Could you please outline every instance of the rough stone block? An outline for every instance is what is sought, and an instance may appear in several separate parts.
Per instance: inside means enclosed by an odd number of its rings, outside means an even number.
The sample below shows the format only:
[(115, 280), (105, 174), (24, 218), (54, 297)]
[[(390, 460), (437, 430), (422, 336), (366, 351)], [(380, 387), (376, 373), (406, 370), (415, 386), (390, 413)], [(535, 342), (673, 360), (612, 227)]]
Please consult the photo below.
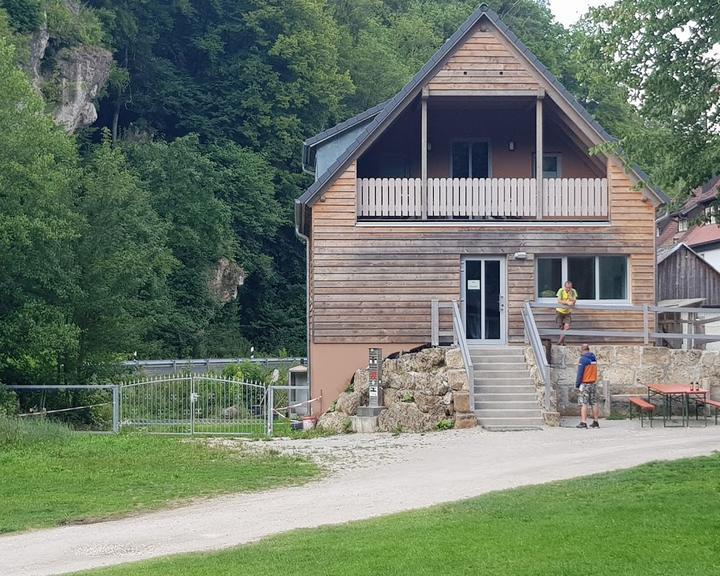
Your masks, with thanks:
[(352, 416), (352, 428), (353, 432), (360, 433), (374, 433), (378, 431), (378, 417), (370, 417)]
[(344, 392), (337, 398), (336, 405), (336, 411), (349, 415), (354, 415), (357, 413), (357, 409), (361, 402), (361, 393), (356, 391), (354, 392)]
[(452, 399), (454, 406), (455, 411), (461, 413), (467, 413), (471, 412), (470, 403), (470, 396), (469, 392), (461, 391), (457, 391), (452, 395)]
[(393, 432), (397, 431), (408, 432), (420, 432), (432, 430), (435, 426), (435, 423), (429, 415), (421, 412), (414, 403), (405, 403), (399, 402), (391, 406), (378, 417), (378, 428), (380, 431)]
[(455, 414), (455, 428), (460, 429), (465, 429), (472, 428), (477, 426), (477, 419), (475, 415), (471, 413), (467, 414)]
[(642, 366), (648, 365), (657, 367), (666, 366), (670, 363), (670, 349), (661, 347), (644, 347), (642, 350)]
[(448, 369), (463, 369), (465, 368), (463, 359), (462, 354), (459, 348), (451, 348), (445, 351), (445, 363)]
[[(612, 362), (618, 365), (630, 367), (634, 367), (639, 366), (643, 355), (643, 348), (640, 346), (617, 346), (613, 347), (614, 352), (614, 358), (606, 360), (603, 359), (603, 362), (608, 363)], [(601, 363), (600, 357), (598, 355), (598, 362)]]
[(547, 426), (551, 426), (556, 427), (560, 425), (560, 413), (555, 411), (543, 411), (542, 414), (544, 422)]
[(351, 422), (348, 415), (337, 412), (327, 412), (321, 416), (316, 426), (322, 430), (337, 433), (342, 433), (347, 431)]
[(467, 375), (464, 369), (455, 369), (447, 371), (447, 381), (449, 388), (455, 391), (464, 389), (468, 389)]

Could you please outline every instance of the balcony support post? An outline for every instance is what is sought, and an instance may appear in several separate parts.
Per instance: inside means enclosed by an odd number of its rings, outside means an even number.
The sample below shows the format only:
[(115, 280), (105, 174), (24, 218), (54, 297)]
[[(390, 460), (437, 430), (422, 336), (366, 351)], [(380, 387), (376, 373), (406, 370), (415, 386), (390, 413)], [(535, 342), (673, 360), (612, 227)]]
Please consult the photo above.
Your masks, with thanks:
[(427, 102), (429, 94), (429, 90), (426, 86), (422, 91), (421, 100), (421, 211), (422, 219), (425, 220), (428, 218), (428, 189), (427, 166), (428, 139), (427, 132)]
[(543, 199), (544, 195), (543, 184), (543, 108), (544, 90), (541, 90), (538, 94), (536, 102), (536, 164), (535, 168), (536, 172), (537, 213), (537, 219), (540, 220), (543, 218)]

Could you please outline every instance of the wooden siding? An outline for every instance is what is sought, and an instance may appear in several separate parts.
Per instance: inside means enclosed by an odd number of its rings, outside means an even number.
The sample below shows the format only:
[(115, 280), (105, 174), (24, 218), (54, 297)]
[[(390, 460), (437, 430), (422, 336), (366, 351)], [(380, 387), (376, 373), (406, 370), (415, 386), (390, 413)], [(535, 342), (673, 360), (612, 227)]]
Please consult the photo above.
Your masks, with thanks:
[(488, 31), (483, 31), (484, 24), (479, 24), (464, 43), (452, 54), (428, 85), (431, 94), (435, 91), (449, 92), (454, 91), (481, 91), (485, 90), (498, 91), (537, 90), (540, 86), (536, 77), (516, 55), (514, 50), (508, 46), (495, 29), (487, 25)]
[[(607, 254), (628, 254), (631, 283), (631, 297), (634, 304), (655, 303), (655, 229), (653, 204), (645, 201), (618, 162), (611, 161), (608, 170), (610, 226), (575, 226), (473, 227), (460, 225), (443, 227), (418, 226), (356, 226), (355, 163), (325, 192), (324, 199), (313, 206), (312, 277), (313, 343), (355, 343), (372, 342), (397, 344), (428, 341), (430, 333), (430, 302), (432, 298), (456, 299), (460, 297), (461, 260), (463, 256), (509, 255), (522, 250), (533, 256), (527, 260), (508, 259), (507, 274), (509, 340), (520, 343), (524, 337), (520, 309), (524, 302), (535, 298), (535, 257), (544, 255)], [(636, 330), (642, 325), (641, 315), (601, 313), (602, 328)], [(586, 318), (578, 318), (578, 327), (595, 324), (587, 312)]]
[(720, 306), (720, 274), (700, 256), (682, 246), (658, 264), (657, 278), (658, 288), (658, 300), (705, 298), (704, 306), (711, 307)]

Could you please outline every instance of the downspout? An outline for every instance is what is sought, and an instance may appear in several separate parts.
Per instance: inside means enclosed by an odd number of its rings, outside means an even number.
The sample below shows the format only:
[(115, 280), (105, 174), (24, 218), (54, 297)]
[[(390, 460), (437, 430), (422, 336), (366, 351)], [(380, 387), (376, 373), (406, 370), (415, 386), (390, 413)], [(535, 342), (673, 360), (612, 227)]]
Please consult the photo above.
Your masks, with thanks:
[(299, 213), (296, 206), (296, 213), (295, 234), (298, 239), (305, 244), (306, 248), (306, 344), (307, 370), (307, 385), (309, 389), (308, 400), (312, 394), (311, 373), (311, 353), (310, 330), (310, 288), (309, 284), (310, 262), (310, 244), (308, 236), (300, 232), (299, 223)]

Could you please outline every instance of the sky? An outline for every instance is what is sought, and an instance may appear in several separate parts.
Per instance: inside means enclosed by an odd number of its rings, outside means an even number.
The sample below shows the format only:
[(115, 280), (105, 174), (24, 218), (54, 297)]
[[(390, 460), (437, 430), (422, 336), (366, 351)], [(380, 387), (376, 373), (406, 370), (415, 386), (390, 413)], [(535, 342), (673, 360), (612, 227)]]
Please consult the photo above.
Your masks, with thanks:
[(549, 0), (550, 7), (557, 20), (566, 26), (573, 24), (591, 7), (611, 3), (612, 0)]

